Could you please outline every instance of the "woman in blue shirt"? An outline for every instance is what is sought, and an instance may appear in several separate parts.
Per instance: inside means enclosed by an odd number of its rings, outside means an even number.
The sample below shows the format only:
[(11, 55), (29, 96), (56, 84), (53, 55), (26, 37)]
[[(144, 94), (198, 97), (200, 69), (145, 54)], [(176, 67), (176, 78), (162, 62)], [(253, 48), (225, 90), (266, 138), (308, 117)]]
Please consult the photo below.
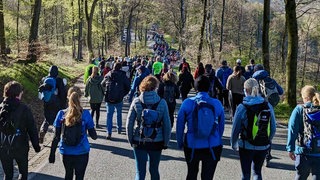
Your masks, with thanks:
[[(299, 138), (303, 138), (304, 130), (304, 116), (303, 118), (304, 113), (303, 111), (314, 106), (319, 106), (320, 99), (319, 98), (319, 93), (317, 93), (314, 87), (309, 85), (305, 85), (301, 90), (301, 94), (304, 105), (297, 105), (293, 111), (290, 117), (288, 127), (288, 136), (286, 149), (287, 149), (289, 157), (295, 162), (296, 174), (296, 179), (307, 179), (311, 171), (313, 179), (320, 179), (320, 152), (308, 152), (305, 144), (302, 142), (299, 143)], [(295, 144), (296, 140), (298, 140), (298, 145)], [(320, 146), (319, 143), (318, 141), (318, 146)]]
[[(97, 139), (97, 135), (94, 126), (93, 120), (89, 111), (82, 108), (80, 104), (81, 92), (79, 87), (74, 86), (69, 89), (68, 94), (68, 108), (64, 110), (59, 111), (54, 122), (55, 130), (55, 136), (52, 143), (51, 148), (49, 159), (49, 163), (55, 163), (55, 152), (58, 144), (60, 141), (59, 150), (62, 155), (64, 167), (66, 172), (65, 177), (66, 180), (73, 180), (73, 173), (74, 171), (77, 179), (84, 179), (85, 170), (88, 162), (90, 147), (86, 132), (88, 129), (89, 134), (92, 139)], [(61, 133), (66, 133), (61, 130), (70, 127), (75, 126), (81, 120), (81, 133), (80, 142), (76, 145), (67, 145), (67, 142), (60, 138)]]

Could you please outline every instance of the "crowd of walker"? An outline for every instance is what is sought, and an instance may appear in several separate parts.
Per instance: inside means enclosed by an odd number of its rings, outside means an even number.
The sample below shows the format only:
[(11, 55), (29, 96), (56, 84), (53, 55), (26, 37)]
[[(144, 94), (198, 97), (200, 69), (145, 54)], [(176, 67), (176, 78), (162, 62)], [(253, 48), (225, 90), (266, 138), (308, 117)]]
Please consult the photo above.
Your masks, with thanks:
[[(4, 87), (3, 101), (0, 105), (0, 124), (1, 138), (0, 157), (4, 173), (4, 179), (13, 179), (13, 159), (17, 162), (21, 179), (26, 180), (28, 175), (28, 138), (36, 152), (40, 152), (40, 146), (50, 124), (55, 127), (55, 134), (52, 141), (49, 159), (49, 163), (54, 163), (57, 146), (62, 155), (62, 159), (65, 170), (65, 179), (84, 179), (89, 157), (90, 146), (88, 134), (93, 140), (97, 139), (96, 129), (100, 127), (100, 111), (102, 102), (105, 101), (106, 113), (106, 138), (111, 141), (112, 135), (113, 115), (116, 110), (117, 116), (117, 133), (122, 134), (122, 107), (124, 101), (128, 101), (130, 106), (126, 119), (126, 133), (128, 141), (132, 147), (136, 164), (136, 180), (145, 179), (147, 166), (152, 180), (160, 179), (159, 166), (162, 150), (167, 149), (171, 136), (172, 127), (176, 125), (177, 143), (179, 149), (183, 149), (188, 170), (186, 176), (187, 180), (194, 180), (198, 178), (199, 163), (202, 162), (201, 179), (213, 179), (215, 171), (223, 150), (222, 141), (225, 123), (225, 113), (229, 113), (233, 124), (230, 141), (232, 149), (239, 152), (242, 175), (242, 179), (262, 179), (262, 169), (264, 162), (268, 168), (271, 158), (271, 143), (276, 131), (276, 120), (273, 107), (279, 102), (279, 96), (283, 94), (283, 90), (260, 64), (255, 64), (254, 60), (250, 60), (250, 64), (243, 68), (240, 59), (236, 60), (236, 65), (231, 70), (226, 60), (222, 61), (220, 67), (215, 71), (212, 64), (199, 63), (192, 76), (190, 66), (184, 57), (177, 71), (173, 65), (180, 56), (178, 52), (170, 52), (162, 37), (158, 35), (154, 37), (157, 44), (154, 48), (156, 55), (152, 57), (116, 58), (110, 57), (106, 59), (102, 57), (97, 58), (86, 68), (84, 77), (85, 87), (85, 92), (81, 92), (80, 87), (74, 86), (67, 89), (65, 80), (58, 76), (58, 66), (50, 67), (48, 76), (44, 77), (39, 88), (39, 93), (44, 102), (44, 115), (45, 119), (38, 134), (30, 108), (21, 102), (23, 87), (19, 82), (13, 81), (8, 82)], [(303, 104), (297, 105), (292, 112), (288, 125), (287, 151), (290, 158), (295, 161), (296, 179), (306, 179), (311, 172), (313, 179), (320, 179), (320, 163), (319, 106), (320, 98), (314, 87), (307, 85), (301, 89)], [(79, 100), (83, 95), (88, 98), (91, 111), (83, 109)], [(175, 119), (176, 99), (182, 97), (182, 104)], [(194, 97), (187, 97), (193, 87), (197, 93)], [(273, 89), (268, 87), (267, 84), (273, 84)]]

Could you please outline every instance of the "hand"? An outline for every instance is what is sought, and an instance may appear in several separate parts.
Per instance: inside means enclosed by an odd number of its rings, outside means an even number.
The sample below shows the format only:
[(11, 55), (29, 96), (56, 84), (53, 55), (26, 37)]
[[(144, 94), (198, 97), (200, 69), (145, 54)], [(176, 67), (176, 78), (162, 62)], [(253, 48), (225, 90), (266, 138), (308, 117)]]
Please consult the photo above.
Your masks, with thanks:
[(296, 160), (296, 156), (295, 156), (294, 152), (289, 152), (288, 154), (290, 158), (294, 161)]
[(55, 161), (55, 154), (50, 154), (49, 159), (49, 163), (54, 163)]
[(35, 152), (38, 152), (36, 153), (40, 152), (41, 148), (39, 144), (38, 146), (34, 147)]

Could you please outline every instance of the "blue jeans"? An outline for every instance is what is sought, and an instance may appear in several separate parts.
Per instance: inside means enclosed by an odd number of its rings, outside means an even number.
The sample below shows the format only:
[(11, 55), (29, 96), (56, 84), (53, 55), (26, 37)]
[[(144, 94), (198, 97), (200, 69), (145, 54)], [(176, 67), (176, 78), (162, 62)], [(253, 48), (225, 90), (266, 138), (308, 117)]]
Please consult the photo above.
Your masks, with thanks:
[(320, 157), (309, 156), (303, 155), (296, 155), (295, 165), (296, 171), (296, 175), (295, 179), (298, 180), (306, 180), (311, 172), (312, 174), (312, 179), (315, 180), (320, 179)]
[(266, 155), (268, 150), (252, 150), (240, 148), (239, 149), (240, 160), (242, 172), (242, 180), (250, 180), (251, 174), (251, 167), (253, 171), (253, 179), (256, 180), (262, 180), (262, 176), (261, 171)]
[(144, 180), (146, 175), (146, 165), (148, 160), (149, 162), (149, 169), (148, 167), (151, 176), (151, 180), (158, 180), (160, 179), (159, 170), (159, 166), (161, 154), (162, 150), (157, 151), (151, 150), (147, 150), (135, 148), (133, 149), (136, 162), (136, 173), (135, 180)]
[(113, 116), (115, 109), (117, 110), (117, 127), (118, 131), (121, 131), (122, 129), (122, 110), (123, 102), (117, 103), (118, 104), (108, 103), (107, 101), (106, 105), (107, 115), (107, 123), (106, 121), (107, 128), (107, 132), (108, 134), (112, 134), (112, 130), (113, 122), (112, 124)]

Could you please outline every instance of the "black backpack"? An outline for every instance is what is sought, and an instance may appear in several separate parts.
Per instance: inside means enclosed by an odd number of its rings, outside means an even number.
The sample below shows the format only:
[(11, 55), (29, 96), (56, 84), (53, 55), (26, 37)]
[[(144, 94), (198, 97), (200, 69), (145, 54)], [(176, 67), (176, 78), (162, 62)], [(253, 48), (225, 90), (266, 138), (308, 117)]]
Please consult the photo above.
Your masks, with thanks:
[(171, 103), (175, 102), (175, 86), (171, 85), (164, 85), (164, 92), (163, 97), (166, 101), (167, 103)]
[(309, 153), (320, 153), (320, 106), (307, 107), (303, 106), (303, 122), (304, 126), (303, 130), (303, 134), (299, 134), (299, 138), (298, 141), (300, 146), (305, 147), (306, 152)]
[(270, 124), (271, 114), (270, 110), (268, 106), (268, 102), (264, 102), (260, 104), (256, 104), (251, 106), (243, 104), (246, 107), (247, 111), (246, 115), (247, 113), (248, 124), (246, 128), (245, 126), (241, 134), (241, 139), (246, 140), (251, 144), (257, 146), (265, 146), (269, 144), (270, 144)]
[(121, 83), (116, 81), (114, 77), (110, 76), (106, 83), (105, 94), (105, 101), (107, 102), (114, 103), (118, 103), (122, 101), (123, 99), (123, 95), (121, 93), (123, 88)]
[(81, 143), (82, 137), (82, 120), (71, 126), (66, 126), (65, 124), (65, 120), (64, 118), (62, 125), (62, 131), (61, 129), (62, 135), (61, 133), (63, 143), (69, 146), (76, 146)]

